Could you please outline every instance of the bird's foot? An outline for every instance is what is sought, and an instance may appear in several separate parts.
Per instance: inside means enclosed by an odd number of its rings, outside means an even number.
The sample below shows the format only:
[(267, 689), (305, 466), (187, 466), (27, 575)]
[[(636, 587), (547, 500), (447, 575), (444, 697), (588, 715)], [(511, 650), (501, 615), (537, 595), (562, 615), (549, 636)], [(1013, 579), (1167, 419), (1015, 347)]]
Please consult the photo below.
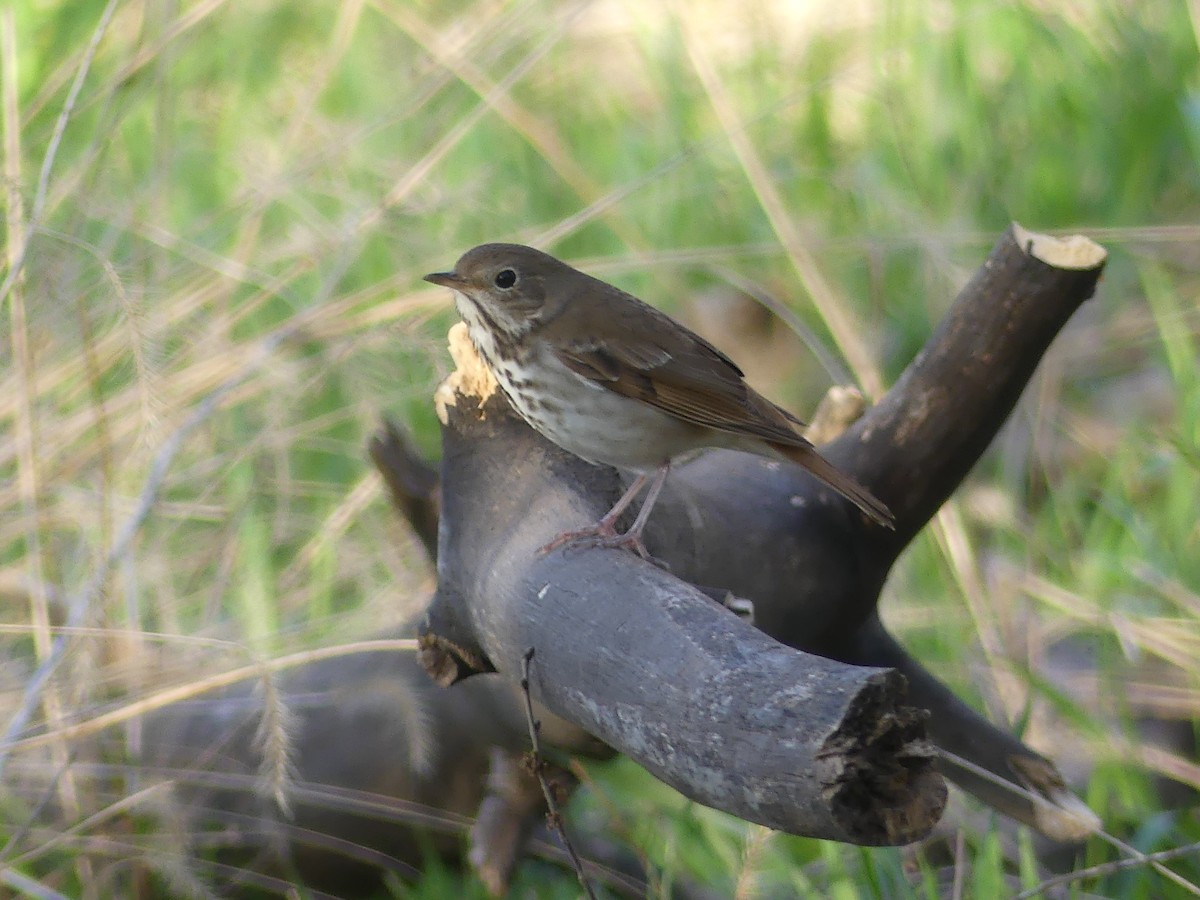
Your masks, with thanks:
[(564, 532), (539, 550), (543, 554), (562, 547), (580, 548), (593, 547), (630, 550), (643, 559), (669, 572), (670, 566), (650, 554), (642, 540), (640, 532), (633, 529), (625, 533), (618, 533), (612, 525), (602, 520), (595, 525), (586, 528)]

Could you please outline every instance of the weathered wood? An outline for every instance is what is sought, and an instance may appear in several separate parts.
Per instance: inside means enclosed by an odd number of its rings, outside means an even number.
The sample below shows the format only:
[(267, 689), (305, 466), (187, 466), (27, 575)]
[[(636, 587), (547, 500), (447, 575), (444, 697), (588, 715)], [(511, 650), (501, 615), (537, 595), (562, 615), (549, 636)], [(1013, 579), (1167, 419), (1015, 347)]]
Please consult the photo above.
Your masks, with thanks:
[[(683, 577), (724, 586), (754, 602), (756, 625), (785, 644), (856, 664), (896, 666), (909, 678), (913, 702), (931, 711), (931, 735), (938, 746), (1041, 798), (1033, 802), (953, 763), (941, 764), (948, 777), (992, 806), (1058, 840), (1081, 839), (1099, 823), (1066, 789), (1052, 762), (974, 712), (887, 636), (877, 618), (878, 592), (894, 560), (964, 478), (1005, 421), (1052, 340), (1083, 302), (1092, 296), (1104, 265), (1105, 251), (1085, 238), (1051, 239), (1014, 226), (1002, 236), (974, 277), (967, 283), (928, 342), (884, 399), (821, 451), (888, 503), (898, 519), (896, 533), (874, 530), (866, 542), (844, 540), (845, 510), (805, 474), (739, 454), (708, 454), (675, 473), (659, 504), (676, 510), (672, 516), (658, 510), (646, 543)], [(735, 540), (768, 549), (763, 556), (732, 554), (721, 550)], [(704, 509), (701, 529), (683, 510)]]
[(923, 348), (884, 399), (825, 449), (831, 458), (851, 468), (886, 499), (901, 525), (891, 541), (896, 553), (926, 523), (960, 483), (1001, 428), (1055, 336), (1083, 302), (1092, 297), (1107, 259), (1103, 248), (1081, 236), (1062, 239), (1036, 234), (1014, 224), (1002, 235), (983, 264), (964, 287)]
[[(506, 413), (502, 399), (452, 407), (445, 435), (443, 541), (455, 539), (439, 561), (441, 591), (427, 621), (428, 660), (449, 682), (474, 669), (496, 669), (514, 678), (520, 654), (531, 645), (538, 651), (536, 693), (547, 705), (640, 761), (691, 797), (785, 830), (863, 841), (855, 832), (913, 836), (941, 810), (936, 784), (927, 779), (919, 727), (903, 708), (894, 674), (857, 675), (788, 656), (675, 580), (722, 587), (753, 602), (757, 627), (792, 647), (855, 663), (901, 664), (920, 681), (943, 747), (1008, 747), (1013, 753), (972, 760), (1005, 779), (1039, 768), (1051, 777), (1023, 781), (1053, 804), (1066, 799), (1051, 763), (965, 707), (911, 660), (858, 637), (874, 625), (879, 591), (895, 558), (958, 484), (1004, 421), (1054, 335), (1093, 290), (1103, 265), (1104, 252), (1083, 238), (1060, 242), (1013, 227), (1001, 240), (891, 393), (822, 451), (889, 505), (898, 516), (895, 534), (868, 527), (850, 508), (799, 469), (741, 454), (713, 451), (674, 472), (645, 537), (652, 553), (670, 565), (672, 575), (643, 566), (630, 556), (595, 549), (539, 556), (535, 550), (560, 531), (595, 520), (621, 488), (616, 472), (580, 463), (551, 447)], [(786, 812), (743, 799), (773, 780), (769, 770), (783, 761), (763, 749), (776, 741), (798, 750), (785, 736), (791, 727), (828, 741), (832, 723), (872, 708), (887, 724), (890, 739), (914, 740), (912, 755), (898, 754), (902, 788), (889, 796), (864, 793), (877, 812), (903, 810), (904, 826), (850, 825), (811, 797), (816, 769), (805, 783), (794, 767), (824, 758), (810, 746), (788, 760), (791, 822), (779, 824)], [(776, 677), (831, 689), (823, 701), (805, 697), (804, 711), (822, 724), (785, 716)], [(1044, 828), (1035, 804), (1008, 801), (957, 766), (948, 773), (1009, 813)], [(757, 711), (776, 728), (744, 730)], [(883, 703), (864, 702), (866, 684), (888, 695)], [(868, 741), (855, 750), (878, 764)], [(732, 762), (752, 754), (755, 768)]]
[(929, 831), (945, 801), (945, 786), (934, 772), (922, 713), (904, 705), (904, 680), (893, 672), (854, 667), (784, 647), (674, 576), (623, 551), (566, 549), (544, 555), (538, 550), (563, 529), (597, 519), (620, 488), (616, 471), (591, 466), (550, 444), (513, 415), (498, 392), (483, 400), (458, 393), (445, 408), (442, 521), (439, 544), (439, 590), (424, 627), (427, 665), (443, 683), (492, 668), (515, 679), (525, 650), (534, 649), (531, 692), (546, 707), (625, 753), (690, 798), (780, 830), (864, 844), (908, 843)]
[[(1101, 824), (1096, 815), (1068, 790), (1054, 763), (1021, 742), (1017, 737), (987, 721), (906, 653), (886, 630), (875, 616), (856, 631), (853, 644), (843, 649), (844, 658), (893, 666), (908, 678), (911, 702), (931, 711), (930, 737), (945, 755), (938, 764), (950, 779), (1008, 817), (1029, 824), (1051, 840), (1068, 843), (1082, 841)], [(1025, 790), (1018, 793), (975, 771), (975, 766)]]
[(440, 483), (437, 469), (426, 461), (419, 453), (407, 431), (386, 420), (368, 442), (368, 452), (386, 484), (394, 506), (408, 522), (432, 560), (437, 553), (437, 531), (440, 518)]

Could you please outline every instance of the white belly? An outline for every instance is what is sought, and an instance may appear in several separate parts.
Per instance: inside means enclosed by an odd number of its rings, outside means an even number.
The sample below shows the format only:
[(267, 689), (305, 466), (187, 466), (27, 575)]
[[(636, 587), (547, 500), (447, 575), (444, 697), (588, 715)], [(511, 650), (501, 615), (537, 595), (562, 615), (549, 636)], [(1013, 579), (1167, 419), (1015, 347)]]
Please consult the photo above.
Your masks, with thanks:
[(551, 360), (550, 365), (558, 368), (552, 399), (521, 409), (521, 415), (550, 440), (572, 453), (589, 461), (637, 471), (651, 470), (668, 461), (696, 451), (704, 430), (669, 415), (641, 401), (625, 397), (574, 373), (556, 360)]
[(620, 395), (571, 371), (550, 353), (542, 353), (535, 369), (542, 377), (529, 378), (530, 367), (500, 360), (488, 330), (477, 323), (468, 302), (459, 305), (473, 342), (493, 373), (513, 408), (539, 433), (567, 451), (593, 463), (609, 465), (633, 471), (647, 471), (701, 449), (706, 433), (716, 438), (710, 446), (720, 446), (721, 438), (710, 431), (680, 420), (641, 401)]

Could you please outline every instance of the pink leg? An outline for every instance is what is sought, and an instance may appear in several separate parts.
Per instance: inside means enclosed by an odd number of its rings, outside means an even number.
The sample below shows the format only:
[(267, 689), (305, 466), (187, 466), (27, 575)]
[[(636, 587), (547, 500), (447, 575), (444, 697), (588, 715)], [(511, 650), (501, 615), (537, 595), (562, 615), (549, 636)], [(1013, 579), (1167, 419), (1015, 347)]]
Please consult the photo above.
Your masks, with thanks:
[(670, 469), (669, 461), (660, 466), (652, 483), (646, 498), (633, 524), (623, 537), (628, 541), (636, 542), (635, 550), (645, 558), (649, 558), (641, 541), (641, 534), (648, 520), (650, 512), (656, 503), (663, 488)]
[(645, 486), (648, 479), (646, 474), (639, 475), (609, 512), (601, 520), (591, 527), (563, 533), (541, 549), (543, 553), (565, 545), (576, 544), (616, 548), (629, 548), (644, 559), (654, 562), (641, 539), (641, 534), (663, 487), (670, 469), (670, 464), (668, 460), (657, 469), (646, 498), (633, 524), (625, 534), (618, 534), (615, 530), (615, 523)]
[(540, 552), (545, 553), (562, 546), (580, 541), (601, 538), (611, 538), (616, 536), (615, 523), (642, 490), (647, 480), (647, 475), (643, 473), (638, 476), (608, 513), (593, 526), (573, 531), (564, 532), (542, 548)]
[(643, 489), (647, 480), (647, 475), (643, 472), (634, 480), (626, 491), (609, 512), (597, 523), (597, 527), (603, 530), (608, 535), (615, 535), (615, 525), (619, 518)]

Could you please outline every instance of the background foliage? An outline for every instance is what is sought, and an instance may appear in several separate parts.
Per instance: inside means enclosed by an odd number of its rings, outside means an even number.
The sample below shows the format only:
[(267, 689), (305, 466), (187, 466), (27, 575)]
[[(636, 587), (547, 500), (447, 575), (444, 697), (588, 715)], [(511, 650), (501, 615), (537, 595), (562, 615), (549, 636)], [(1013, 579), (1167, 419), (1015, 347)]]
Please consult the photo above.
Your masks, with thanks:
[[(430, 454), (438, 448), (430, 394), (447, 369), (448, 295), (419, 281), (484, 239), (534, 242), (674, 312), (746, 361), (756, 386), (803, 414), (831, 382), (856, 379), (874, 396), (896, 378), (1006, 223), (1092, 235), (1112, 251), (1102, 288), (1057, 341), (1005, 431), (957, 497), (906, 554), (888, 587), (883, 614), (912, 650), (965, 696), (1064, 764), (1111, 832), (1144, 853), (1200, 841), (1192, 794), (1159, 790), (1158, 775), (1200, 788), (1193, 748), (1200, 668), (1200, 314), (1197, 303), (1200, 190), (1196, 4), (1183, 2), (780, 2), (665, 4), (515, 0), (289, 2), (19, 0), (1, 10), (6, 264), (0, 310), (0, 576), (5, 724), (63, 621), (81, 626), (33, 724), (71, 722), (251, 660), (362, 637), (418, 608), (433, 582), (419, 549), (388, 508), (362, 447), (383, 412), (406, 420)], [(919, 855), (776, 837), (684, 801), (626, 762), (600, 767), (573, 810), (580, 825), (622, 833), (669, 882), (683, 875), (744, 897), (780, 891), (836, 896), (932, 894), (939, 876)], [(19, 786), (5, 795), (0, 860), (7, 886), (86, 894), (90, 868), (122, 857), (97, 850), (122, 799), (69, 774), (58, 778), (59, 820)], [(997, 896), (1006, 847), (1026, 888), (1035, 884), (1031, 840), (967, 804), (947, 821), (958, 833), (953, 882), (967, 895)], [(1142, 865), (1086, 883), (1099, 894), (1131, 898), (1185, 895), (1188, 887)], [(163, 448), (179, 440), (161, 491), (127, 549), (119, 543)], [(730, 284), (748, 278), (798, 316), (804, 340), (756, 311)], [(573, 896), (571, 875), (534, 867), (523, 874), (519, 896)], [(481, 891), (432, 867), (426, 885), (395, 889), (404, 897)], [(72, 747), (64, 740), (38, 765), (59, 776)], [(1200, 855), (1166, 864), (1184, 879), (1200, 883)], [(1096, 838), (1079, 865), (1126, 856)]]

